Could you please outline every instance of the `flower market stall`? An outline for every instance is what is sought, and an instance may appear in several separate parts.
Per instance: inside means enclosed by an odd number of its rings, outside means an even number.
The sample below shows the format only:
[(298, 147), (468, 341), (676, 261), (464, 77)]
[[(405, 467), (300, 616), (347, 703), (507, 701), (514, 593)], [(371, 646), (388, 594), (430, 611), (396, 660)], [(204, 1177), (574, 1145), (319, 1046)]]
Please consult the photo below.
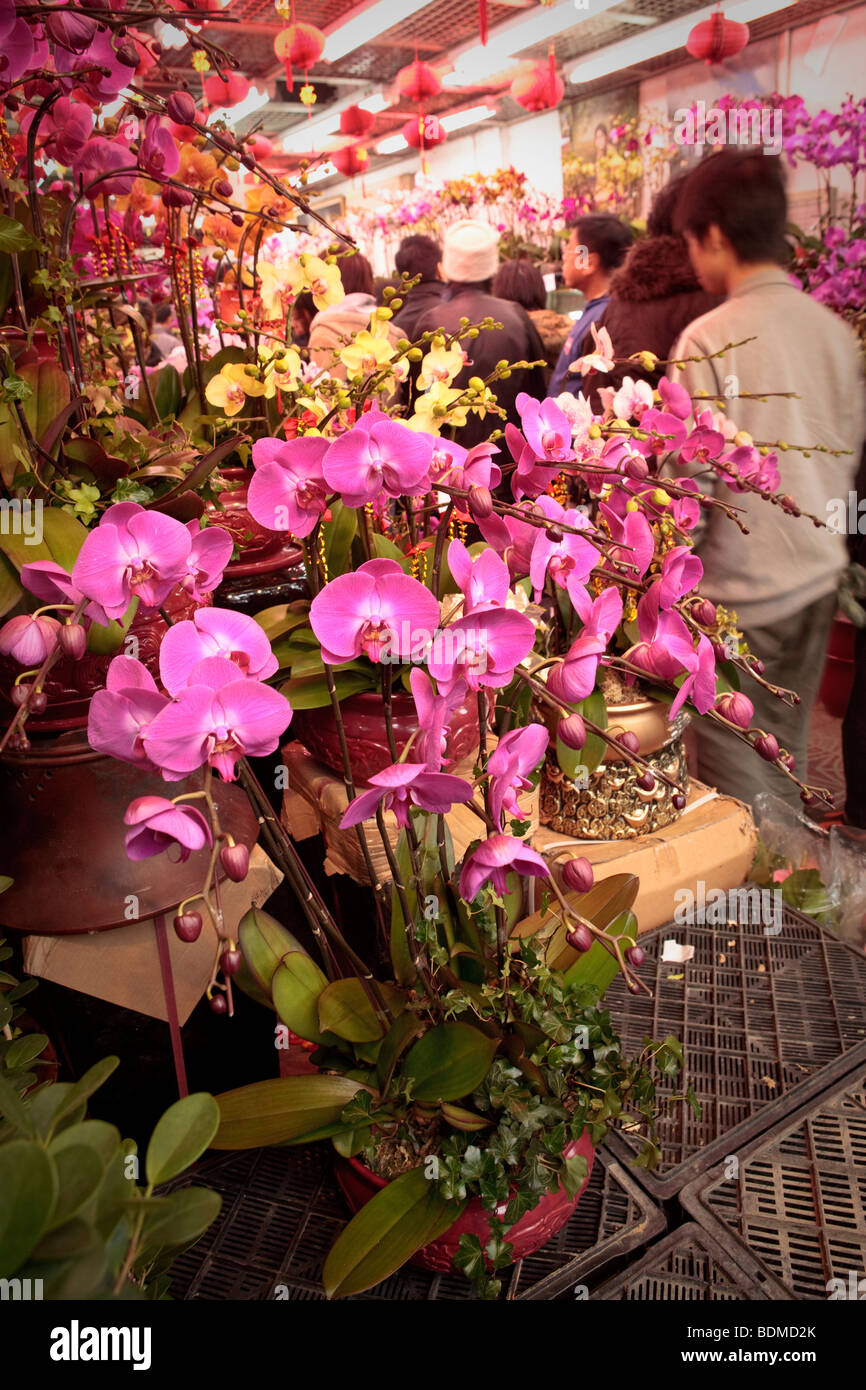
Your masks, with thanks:
[[(0, 0), (0, 778), (6, 825), (0, 871), (0, 1284), (4, 1298), (94, 1307), (51, 1359), (113, 1359), (81, 1350), (103, 1303), (124, 1327), (127, 1304), (322, 1300), (792, 1301), (833, 1298), (866, 1257), (861, 1196), (866, 1019), (864, 843), (797, 722), (796, 640), (748, 613), (776, 575), (766, 536), (806, 574), (834, 527), (814, 488), (798, 494), (792, 456), (835, 484), (856, 472), (858, 364), (831, 336), (842, 320), (863, 340), (865, 103), (849, 96), (832, 113), (797, 95), (722, 96), (718, 111), (776, 113), (789, 165), (817, 175), (821, 205), (768, 274), (832, 321), (815, 366), (840, 397), (829, 435), (770, 355), (743, 369), (750, 331), (715, 346), (687, 328), (624, 352), (602, 316), (633, 238), (678, 238), (690, 290), (718, 305), (719, 219), (658, 221), (676, 158), (700, 167), (656, 99), (604, 125), (606, 149), (589, 159), (562, 126), (560, 186), (512, 163), (513, 133), (475, 169), (446, 170), (447, 135), (501, 112), (503, 127), (554, 117), (588, 33), (579, 5), (416, 6), (417, 34), (396, 7), (166, 0), (30, 4)], [(866, 626), (864, 572), (855, 550), (807, 600), (841, 603), (852, 632)], [(734, 752), (743, 782), (715, 785), (696, 751), (704, 728)], [(626, 20), (600, 18), (590, 50), (625, 42)], [(715, 584), (718, 553), (743, 584), (741, 609)], [(535, 327), (540, 313), (564, 319), (551, 359)], [(614, 265), (592, 239), (614, 221), (623, 245)], [(507, 268), (533, 279), (533, 303), (504, 292)], [(407, 243), (428, 257), (430, 272), (396, 268)], [(800, 664), (810, 712), (821, 675), (811, 657)], [(792, 432), (754, 425), (800, 407)], [(415, 162), (386, 181), (388, 155)]]

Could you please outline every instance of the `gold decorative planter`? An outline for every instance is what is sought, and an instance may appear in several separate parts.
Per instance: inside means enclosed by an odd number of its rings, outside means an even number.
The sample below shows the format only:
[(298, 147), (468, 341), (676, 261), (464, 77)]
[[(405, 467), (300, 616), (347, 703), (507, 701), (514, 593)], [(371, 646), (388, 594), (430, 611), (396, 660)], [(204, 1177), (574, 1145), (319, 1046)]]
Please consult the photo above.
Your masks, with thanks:
[[(583, 781), (573, 781), (560, 770), (554, 750), (549, 750), (543, 769), (539, 791), (539, 816), (541, 824), (558, 833), (579, 839), (600, 840), (628, 839), (652, 833), (674, 823), (681, 813), (673, 805), (674, 789), (658, 777), (652, 791), (645, 791), (637, 785), (643, 769), (618, 758), (608, 758)], [(686, 753), (681, 737), (686, 720), (676, 720), (673, 726), (666, 725), (669, 740), (652, 752), (641, 750), (650, 770), (665, 774), (687, 794), (689, 783)], [(614, 708), (609, 711), (610, 727), (621, 721), (622, 709)]]

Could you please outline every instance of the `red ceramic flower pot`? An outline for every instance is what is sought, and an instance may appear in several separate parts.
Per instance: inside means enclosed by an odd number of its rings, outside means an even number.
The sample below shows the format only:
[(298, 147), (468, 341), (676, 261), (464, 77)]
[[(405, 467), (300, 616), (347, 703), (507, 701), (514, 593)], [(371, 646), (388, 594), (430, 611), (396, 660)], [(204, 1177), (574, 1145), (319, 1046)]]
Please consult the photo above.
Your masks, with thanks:
[[(526, 1258), (544, 1246), (570, 1219), (576, 1209), (591, 1174), (594, 1160), (594, 1147), (586, 1134), (566, 1147), (565, 1156), (583, 1155), (588, 1165), (587, 1177), (575, 1197), (569, 1198), (561, 1186), (557, 1191), (543, 1195), (534, 1209), (524, 1214), (508, 1233), (507, 1238), (513, 1247), (514, 1261)], [(476, 1235), (484, 1246), (490, 1238), (489, 1217), (479, 1198), (472, 1198), (460, 1216), (442, 1236), (416, 1252), (410, 1262), (423, 1268), (443, 1273), (453, 1271), (453, 1259), (462, 1234)], [(335, 1173), (341, 1189), (354, 1215), (386, 1185), (386, 1180), (372, 1172), (358, 1159), (335, 1158)], [(507, 1206), (497, 1207), (497, 1216), (503, 1217)]]
[(823, 674), (819, 694), (819, 698), (833, 718), (841, 719), (845, 716), (853, 684), (855, 632), (853, 623), (842, 613), (837, 613), (831, 629)]
[[(340, 704), (353, 778), (364, 782), (394, 761), (389, 750), (382, 696), (377, 692), (363, 692), (343, 700)], [(342, 775), (344, 768), (338, 732), (332, 708), (328, 705), (320, 708), (294, 711), (291, 734), (303, 743), (310, 753), (326, 766)], [(479, 746), (477, 702), (471, 693), (452, 715), (448, 733), (447, 756), (454, 763), (459, 762)], [(398, 757), (410, 738), (418, 730), (418, 717), (413, 698), (407, 692), (395, 692), (392, 698), (393, 731)]]

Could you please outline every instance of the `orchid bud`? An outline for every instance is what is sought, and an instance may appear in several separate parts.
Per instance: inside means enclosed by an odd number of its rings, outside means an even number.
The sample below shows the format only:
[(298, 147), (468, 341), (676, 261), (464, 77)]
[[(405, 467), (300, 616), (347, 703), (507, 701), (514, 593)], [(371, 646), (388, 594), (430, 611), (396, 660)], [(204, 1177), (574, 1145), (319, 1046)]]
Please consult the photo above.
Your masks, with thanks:
[(594, 872), (589, 860), (582, 856), (578, 856), (567, 861), (563, 867), (563, 879), (567, 887), (577, 892), (582, 893), (588, 892), (592, 887), (594, 882)]
[(632, 730), (627, 730), (617, 737), (617, 741), (626, 751), (632, 754), (638, 754), (640, 743), (638, 736)]
[(169, 185), (162, 190), (161, 197), (163, 204), (167, 207), (177, 207), (177, 208), (189, 206), (193, 201), (194, 194), (186, 189)]
[(220, 965), (224, 975), (231, 976), (237, 973), (242, 963), (242, 959), (241, 952), (233, 946), (223, 952), (220, 957)]
[(249, 851), (245, 845), (232, 843), (223, 846), (220, 850), (219, 857), (221, 865), (228, 877), (235, 882), (241, 882), (247, 875), (249, 868)]
[(586, 728), (583, 718), (577, 713), (573, 713), (560, 721), (557, 727), (557, 735), (568, 749), (577, 750), (582, 748), (586, 741)]
[(765, 666), (763, 661), (756, 657), (752, 659), (751, 665), (756, 674), (763, 675), (765, 671)]
[(488, 488), (479, 486), (471, 486), (468, 492), (468, 502), (469, 510), (476, 519), (481, 520), (487, 519), (493, 512), (493, 502), (491, 493)]
[(65, 12), (46, 15), (44, 23), (53, 42), (72, 53), (81, 54), (91, 42), (96, 31), (96, 23), (94, 19)]
[(645, 963), (646, 955), (644, 949), (636, 945), (626, 950), (626, 961), (635, 968), (639, 968)]
[(126, 66), (137, 68), (139, 63), (139, 56), (138, 51), (135, 45), (132, 41), (128, 40), (120, 44), (115, 51), (117, 59)]
[(754, 747), (756, 751), (761, 757), (770, 762), (775, 761), (779, 755), (779, 745), (777, 739), (771, 734), (762, 734), (754, 740)]
[(717, 618), (716, 608), (708, 599), (702, 598), (692, 606), (691, 613), (694, 620), (704, 627), (710, 628), (715, 625)]
[(672, 802), (673, 808), (680, 813), (686, 807), (686, 797), (681, 793), (676, 793), (672, 798)]
[(784, 751), (781, 756), (782, 765), (790, 772), (794, 771), (796, 764), (796, 760), (794, 756)]
[(18, 683), (12, 687), (11, 696), (13, 704), (20, 708), (27, 703), (35, 687), (30, 683)]
[(29, 703), (30, 711), (34, 714), (38, 715), (43, 713), (47, 707), (48, 702), (46, 694), (42, 690), (37, 690), (32, 696)]
[(563, 542), (564, 534), (559, 527), (551, 526), (546, 529), (546, 534), (549, 539), (556, 544)]
[(742, 692), (729, 692), (721, 695), (716, 702), (715, 708), (726, 720), (740, 728), (749, 729), (754, 710), (754, 705)]
[(593, 944), (592, 934), (584, 924), (580, 923), (568, 931), (566, 935), (566, 939), (568, 943), (572, 948), (581, 953), (590, 949)]
[(82, 625), (77, 623), (68, 623), (60, 627), (58, 634), (58, 642), (65, 655), (75, 661), (81, 660), (85, 654), (86, 649), (87, 635), (86, 631)]
[(231, 215), (231, 222), (237, 227), (242, 227), (244, 224), (244, 216), (239, 212), (233, 212)]
[(656, 781), (653, 775), (649, 771), (645, 771), (641, 776), (637, 778), (636, 785), (642, 790), (649, 792), (653, 791), (656, 785)]
[(646, 460), (643, 456), (636, 454), (630, 454), (627, 459), (625, 465), (625, 472), (627, 476), (635, 480), (641, 481), (647, 477), (649, 473), (649, 466)]
[(190, 125), (196, 120), (197, 110), (195, 100), (188, 91), (179, 91), (171, 93), (166, 102), (166, 111), (171, 120), (180, 125)]
[(226, 198), (230, 197), (233, 191), (231, 183), (225, 179), (219, 179), (214, 185), (214, 193), (221, 197)]
[(228, 1010), (228, 1004), (225, 995), (221, 992), (215, 994), (209, 999), (209, 1004), (212, 1011), (217, 1014), (225, 1014)]
[(188, 943), (194, 942), (200, 934), (202, 929), (202, 917), (200, 913), (194, 912), (185, 912), (175, 917), (173, 922), (174, 930), (181, 941)]

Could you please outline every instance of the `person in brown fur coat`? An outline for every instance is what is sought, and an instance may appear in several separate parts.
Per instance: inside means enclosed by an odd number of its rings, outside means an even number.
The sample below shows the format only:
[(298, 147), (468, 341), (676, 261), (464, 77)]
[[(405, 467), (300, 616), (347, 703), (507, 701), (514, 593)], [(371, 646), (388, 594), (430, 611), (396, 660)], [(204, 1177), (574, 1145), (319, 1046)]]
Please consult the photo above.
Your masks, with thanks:
[[(673, 231), (673, 216), (682, 179), (669, 182), (657, 195), (647, 220), (647, 235), (631, 247), (622, 266), (612, 276), (609, 301), (596, 326), (607, 328), (617, 360), (646, 349), (665, 362), (682, 332), (691, 322), (721, 303), (721, 297), (707, 293), (700, 286), (692, 268), (684, 239)], [(650, 372), (638, 362), (618, 363), (609, 373), (592, 373), (583, 387), (597, 413), (603, 408), (598, 393), (600, 387), (619, 387), (626, 376), (649, 381), (655, 387), (665, 372), (664, 364)], [(582, 352), (593, 351), (589, 336), (582, 342)]]

